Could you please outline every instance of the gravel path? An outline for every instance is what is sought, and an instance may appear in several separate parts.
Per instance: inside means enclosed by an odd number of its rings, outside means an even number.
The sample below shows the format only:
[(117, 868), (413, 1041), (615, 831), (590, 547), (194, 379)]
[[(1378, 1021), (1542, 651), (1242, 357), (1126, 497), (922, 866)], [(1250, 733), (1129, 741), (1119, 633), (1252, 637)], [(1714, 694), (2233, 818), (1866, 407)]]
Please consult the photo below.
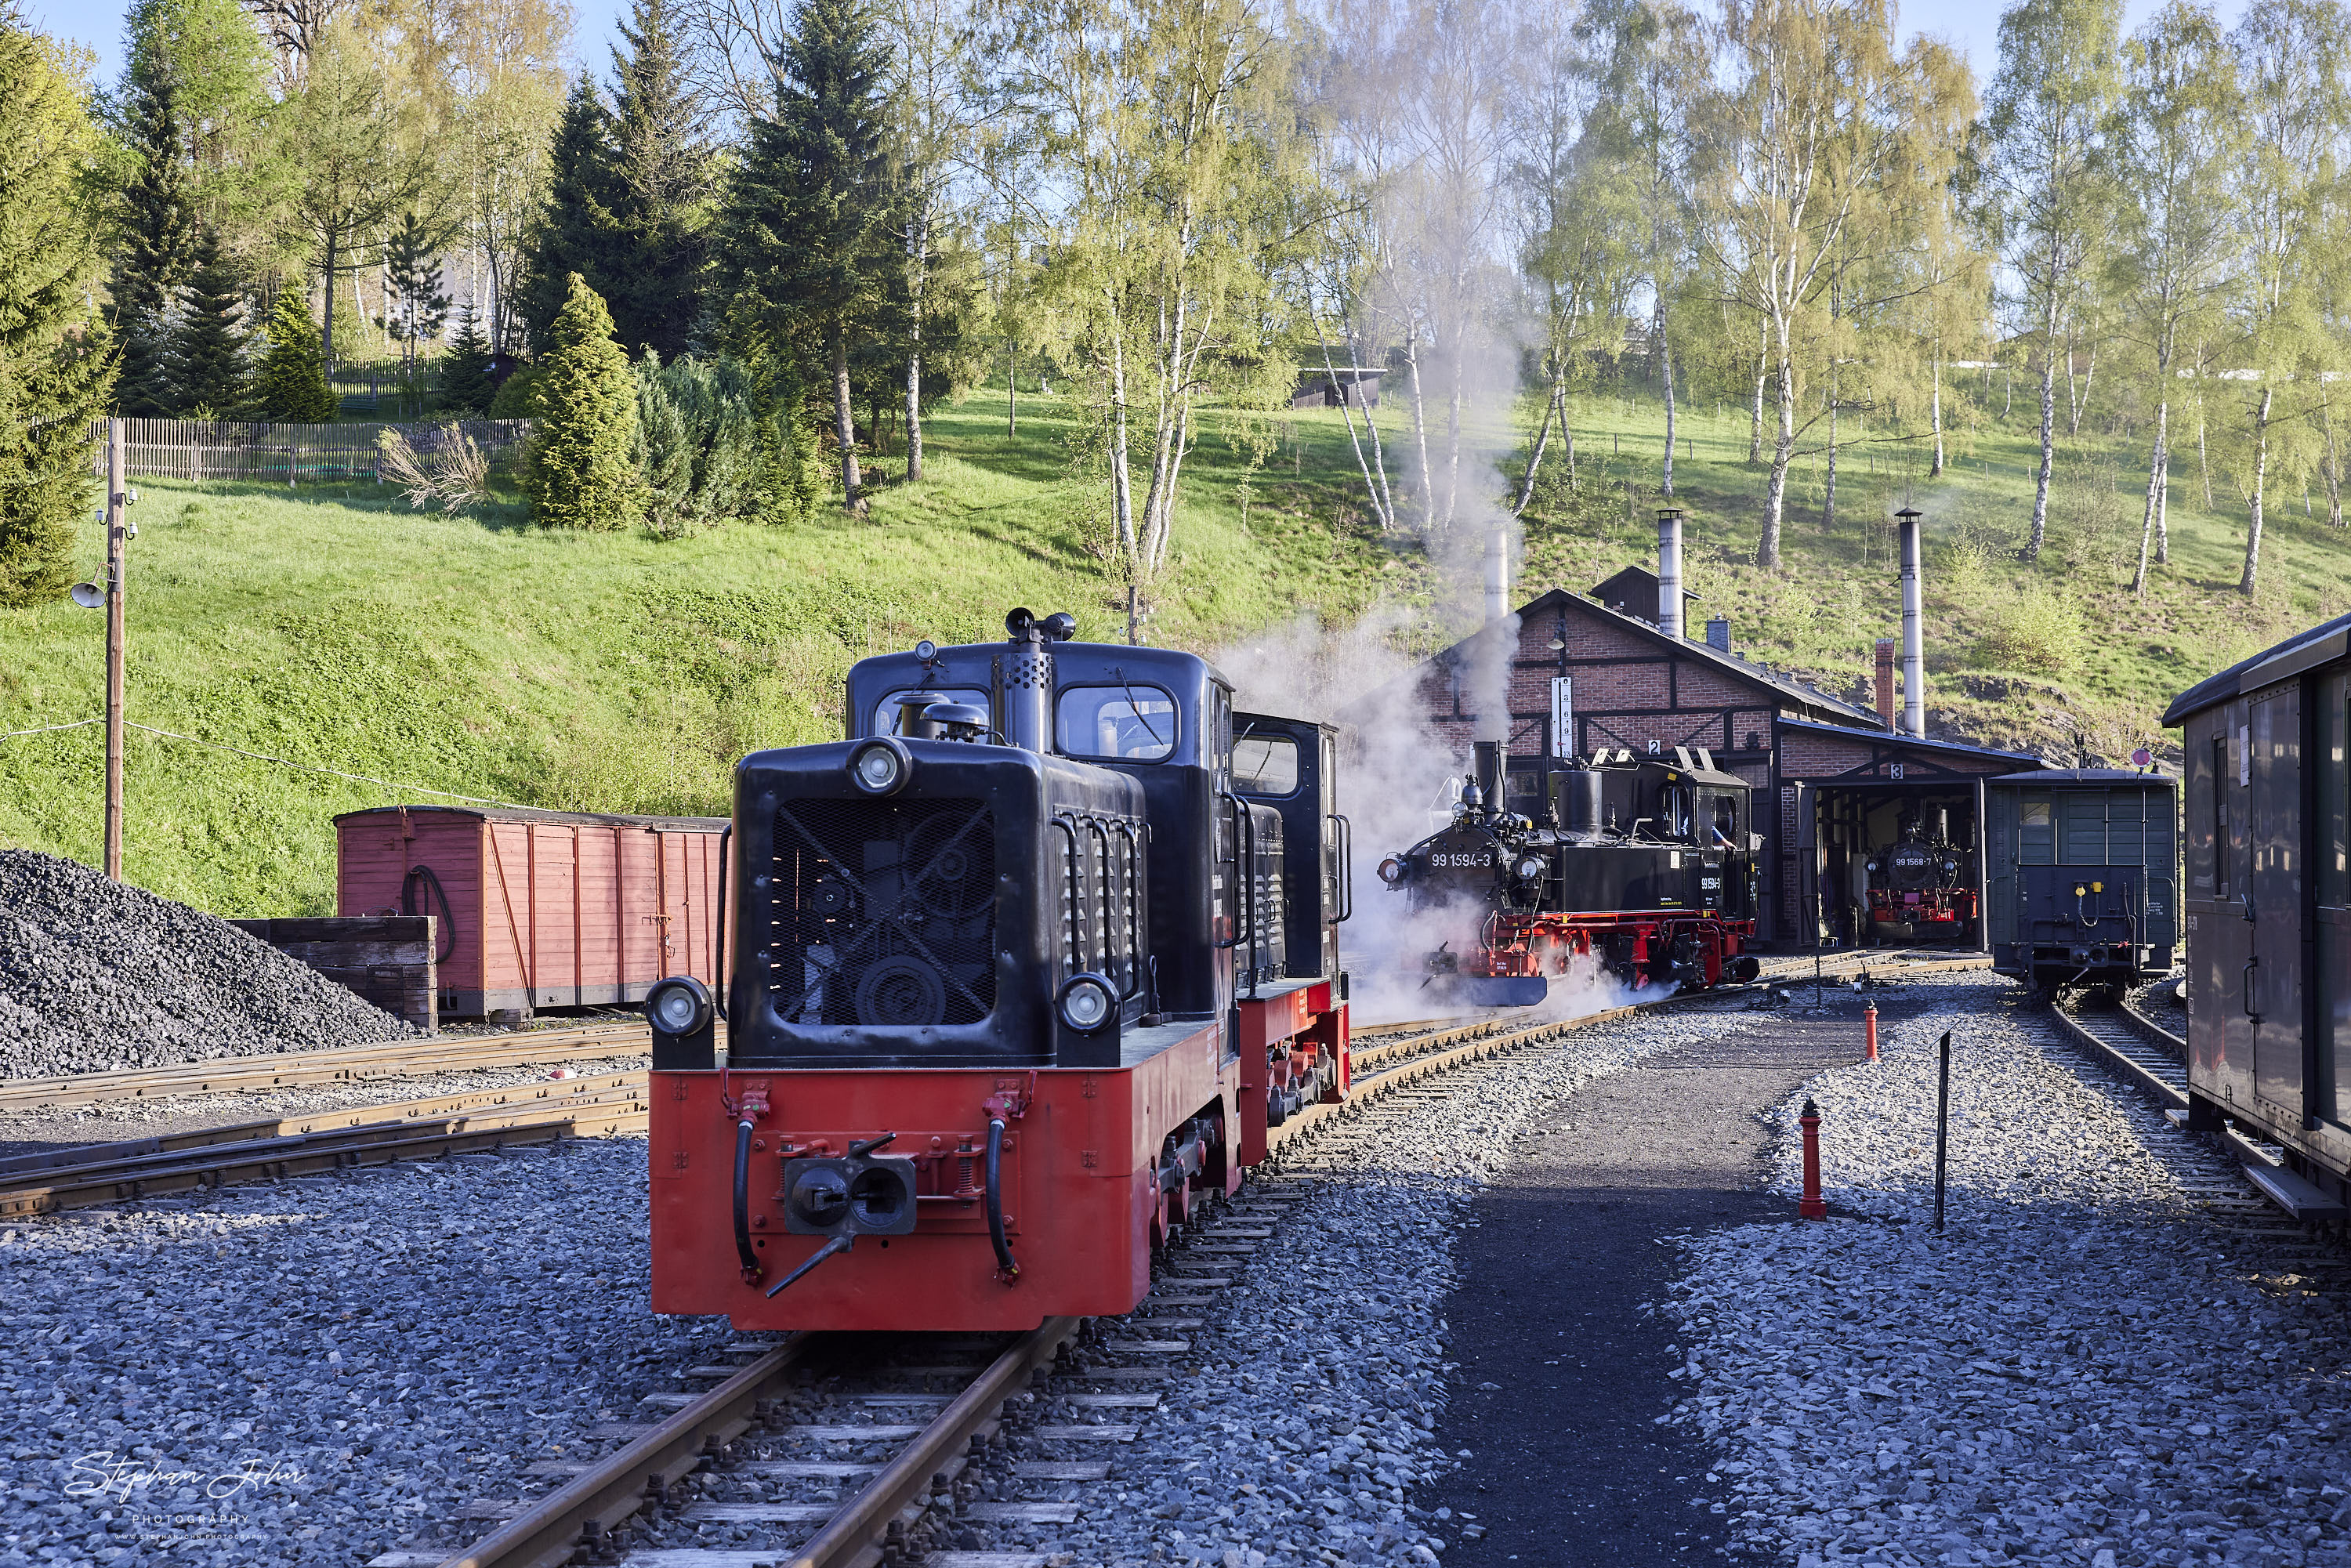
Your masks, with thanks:
[[(1795, 1563), (2177, 1565), (2351, 1564), (2351, 1354), (2341, 1301), (2313, 1277), (2336, 1270), (2286, 1234), (2273, 1242), (2199, 1200), (2222, 1166), (2126, 1090), (2110, 1085), (2001, 982), (1987, 976), (1933, 988), (1941, 1005), (1888, 1031), (1884, 1062), (1832, 1071), (1810, 1085), (1823, 1115), (1823, 1185), (1838, 1218), (1824, 1224), (1764, 1223), (1693, 1238), (1673, 1311), (1686, 1332), (1678, 1420), (1714, 1444), (1721, 1457), (1700, 1495), (1750, 1548)], [(1954, 1030), (1949, 1234), (1930, 1232), (1936, 1038)], [(1776, 1190), (1792, 1196), (1800, 1179), (1796, 1095), (1780, 1108)]]
[(0, 1504), (0, 1568), (54, 1563), (270, 1568), (356, 1563), (405, 1543), (473, 1498), (513, 1496), (520, 1463), (580, 1453), (591, 1423), (636, 1416), (635, 1400), (722, 1340), (724, 1321), (656, 1318), (646, 1312), (645, 1144), (638, 1137), (390, 1167), (20, 1223), (0, 1231), (0, 1301), (5, 1301), (10, 1354), (0, 1364), (0, 1440), (9, 1458)]
[(559, 1069), (576, 1078), (648, 1068), (650, 1056), (584, 1059), (562, 1063), (543, 1062), (463, 1071), (148, 1100), (115, 1101), (51, 1111), (0, 1111), (0, 1156), (107, 1141), (138, 1138), (267, 1118), (284, 1118), (321, 1111), (460, 1094), (549, 1081)]
[[(1341, 1123), (1290, 1158), (1270, 1185), (1303, 1187), (1270, 1250), (1239, 1265), (1192, 1334), (1196, 1353), (1145, 1429), (1154, 1439), (1118, 1451), (1113, 1482), (1084, 1490), (1081, 1521), (1042, 1532), (1078, 1563), (1197, 1563), (1240, 1568), (1363, 1562), (1433, 1563), (1462, 1523), (1414, 1500), (1431, 1479), (1476, 1456), (1442, 1449), (1435, 1433), (1458, 1369), (1447, 1359), (1450, 1325), (1437, 1314), (1458, 1281), (1450, 1242), (1468, 1202), (1507, 1160), (1524, 1126), (1550, 1102), (1651, 1054), (1719, 1035), (1726, 1019), (1687, 1011), (1594, 1027), (1546, 1048), (1479, 1064), (1369, 1105), (1363, 1120)], [(1039, 1423), (1078, 1423), (1097, 1415), (1063, 1403), (1059, 1378), (1038, 1400), (1008, 1415), (1009, 1440)], [(1017, 1550), (1025, 1538), (965, 1526), (946, 1544), (965, 1550)], [(1045, 1458), (1101, 1458), (1074, 1446), (1035, 1449)]]
[(341, 986), (216, 917), (109, 879), (79, 862), (27, 851), (0, 850), (0, 1077), (43, 1077), (400, 1040), (420, 1032)]

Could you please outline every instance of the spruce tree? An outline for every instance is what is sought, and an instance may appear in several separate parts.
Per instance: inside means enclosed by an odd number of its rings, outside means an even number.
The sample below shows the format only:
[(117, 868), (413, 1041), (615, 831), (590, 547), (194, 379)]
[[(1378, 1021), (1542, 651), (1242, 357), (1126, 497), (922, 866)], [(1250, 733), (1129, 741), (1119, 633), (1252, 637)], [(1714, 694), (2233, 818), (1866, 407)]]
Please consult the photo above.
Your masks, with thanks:
[(752, 119), (747, 146), (728, 193), (716, 255), (730, 321), (747, 360), (794, 350), (820, 356), (829, 385), (845, 502), (855, 505), (861, 480), (855, 448), (849, 342), (860, 312), (877, 298), (884, 279), (904, 269), (886, 226), (883, 73), (889, 58), (865, 0), (805, 0), (786, 46), (775, 117)]
[(79, 82), (59, 65), (68, 53), (25, 26), (13, 4), (0, 0), (0, 606), (48, 603), (70, 581), (74, 532), (95, 495), (88, 426), (110, 402), (115, 356), (89, 312), (88, 287), (101, 267), (101, 247), (85, 191), (99, 170), (101, 138), (86, 110)]
[(193, 251), (192, 275), (182, 298), (182, 314), (170, 345), (169, 370), (173, 405), (183, 415), (237, 420), (247, 413), (246, 301), (234, 272), (222, 256), (217, 230), (208, 226), (201, 231)]
[(712, 182), (712, 154), (702, 132), (704, 102), (687, 78), (673, 16), (673, 0), (633, 0), (631, 22), (620, 26), (629, 52), (615, 51), (614, 111), (609, 122), (612, 158), (610, 198), (617, 265), (609, 295), (620, 340), (632, 354), (650, 350), (673, 360), (688, 348), (698, 311)]
[(487, 340), (482, 332), (471, 300), (460, 308), (457, 326), (440, 361), (440, 402), (447, 412), (477, 414), (486, 413), (497, 390), (489, 374), (493, 356)]
[(413, 377), (419, 341), (437, 336), (447, 320), (450, 300), (443, 291), (443, 271), (433, 235), (413, 210), (406, 213), (384, 243), (390, 311), (377, 325), (402, 346), (404, 372)]
[(255, 375), (253, 396), (261, 418), (290, 423), (328, 423), (335, 419), (340, 409), (327, 382), (319, 331), (308, 316), (307, 303), (298, 287), (281, 287), (267, 329), (268, 344)]
[(566, 302), (549, 330), (549, 347), (538, 366), (537, 388), (542, 416), (525, 459), (524, 485), (535, 520), (549, 526), (613, 530), (639, 520), (644, 506), (637, 468), (637, 389), (626, 353), (612, 339), (612, 320), (604, 301), (576, 273), (569, 278)]
[(570, 276), (578, 273), (600, 297), (616, 291), (620, 252), (612, 214), (616, 185), (609, 117), (591, 80), (583, 75), (574, 86), (550, 146), (551, 182), (545, 202), (525, 235), (517, 303), (532, 350), (543, 354), (551, 345), (552, 326), (568, 303)]
[(121, 365), (116, 386), (117, 408), (127, 417), (163, 417), (179, 412), (169, 364), (171, 301), (191, 270), (196, 229), (173, 82), (166, 70), (152, 68), (131, 73), (123, 130), (133, 161), (132, 172), (122, 192), (118, 220), (120, 241), (109, 284), (111, 325), (120, 345)]

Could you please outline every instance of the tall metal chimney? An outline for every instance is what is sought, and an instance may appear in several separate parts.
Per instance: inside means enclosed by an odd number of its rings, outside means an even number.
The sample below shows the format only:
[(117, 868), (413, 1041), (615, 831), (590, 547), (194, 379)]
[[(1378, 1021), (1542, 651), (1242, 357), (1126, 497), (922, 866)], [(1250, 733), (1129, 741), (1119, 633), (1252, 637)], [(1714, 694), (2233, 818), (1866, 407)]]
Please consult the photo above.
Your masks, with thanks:
[(1876, 707), (1889, 729), (1895, 728), (1896, 716), (1896, 650), (1897, 645), (1895, 638), (1878, 638), (1876, 643)]
[(1682, 509), (1667, 507), (1657, 512), (1658, 565), (1658, 630), (1677, 640), (1684, 635), (1682, 578)]
[(1919, 517), (1923, 515), (1915, 508), (1906, 507), (1896, 512), (1900, 526), (1902, 620), (1902, 730), (1915, 737), (1925, 737), (1925, 696), (1923, 669), (1923, 615)]
[(1510, 542), (1508, 526), (1498, 525), (1490, 531), (1486, 559), (1486, 620), (1489, 622), (1499, 621), (1510, 613), (1509, 576), (1510, 570)]

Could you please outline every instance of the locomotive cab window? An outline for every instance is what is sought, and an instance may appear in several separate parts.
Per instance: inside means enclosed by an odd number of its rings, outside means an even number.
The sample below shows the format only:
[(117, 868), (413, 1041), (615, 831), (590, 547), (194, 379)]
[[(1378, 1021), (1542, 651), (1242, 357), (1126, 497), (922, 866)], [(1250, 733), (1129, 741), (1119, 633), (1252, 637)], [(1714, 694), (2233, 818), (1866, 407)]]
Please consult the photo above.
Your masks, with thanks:
[(1297, 790), (1301, 776), (1296, 741), (1286, 736), (1259, 736), (1245, 734), (1236, 740), (1234, 749), (1235, 789), (1244, 794), (1270, 797), (1286, 796)]
[(1740, 847), (1738, 820), (1738, 805), (1735, 796), (1719, 795), (1713, 798), (1711, 818), (1712, 831), (1708, 847), (1719, 849), (1736, 849)]
[(936, 688), (904, 688), (888, 693), (878, 701), (874, 707), (869, 735), (899, 735), (902, 714), (898, 706), (901, 701), (919, 689), (926, 689), (945, 702), (973, 705), (986, 711), (990, 706), (990, 694), (977, 688), (940, 687)]
[(1691, 835), (1692, 815), (1691, 792), (1686, 786), (1675, 785), (1663, 789), (1661, 797), (1660, 810), (1665, 835), (1677, 841), (1687, 841)]
[(1057, 749), (1068, 757), (1105, 760), (1160, 761), (1173, 754), (1176, 740), (1177, 707), (1174, 698), (1157, 686), (1123, 685), (1113, 686), (1071, 686), (1060, 692), (1056, 708)]

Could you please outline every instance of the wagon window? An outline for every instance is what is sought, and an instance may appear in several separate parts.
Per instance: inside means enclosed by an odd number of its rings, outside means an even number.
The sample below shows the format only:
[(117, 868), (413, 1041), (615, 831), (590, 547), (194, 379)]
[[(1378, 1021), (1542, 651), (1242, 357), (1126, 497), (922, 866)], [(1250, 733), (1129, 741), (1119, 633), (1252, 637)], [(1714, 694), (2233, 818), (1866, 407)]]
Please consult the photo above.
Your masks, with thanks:
[(1299, 784), (1299, 760), (1296, 741), (1286, 736), (1259, 736), (1245, 734), (1236, 740), (1234, 749), (1235, 789), (1242, 794), (1274, 797), (1286, 796), (1295, 791)]
[(2213, 847), (2216, 896), (2226, 897), (2229, 894), (2231, 873), (2227, 794), (2229, 776), (2229, 741), (2224, 733), (2212, 740), (2211, 839)]
[(2026, 798), (2020, 804), (2020, 840), (2018, 851), (2019, 864), (2049, 864), (2056, 862), (2052, 801), (2046, 798)]
[(1064, 756), (1104, 759), (1154, 761), (1166, 758), (1175, 750), (1177, 714), (1174, 697), (1157, 686), (1123, 685), (1115, 686), (1076, 686), (1063, 689), (1057, 702), (1057, 747)]

